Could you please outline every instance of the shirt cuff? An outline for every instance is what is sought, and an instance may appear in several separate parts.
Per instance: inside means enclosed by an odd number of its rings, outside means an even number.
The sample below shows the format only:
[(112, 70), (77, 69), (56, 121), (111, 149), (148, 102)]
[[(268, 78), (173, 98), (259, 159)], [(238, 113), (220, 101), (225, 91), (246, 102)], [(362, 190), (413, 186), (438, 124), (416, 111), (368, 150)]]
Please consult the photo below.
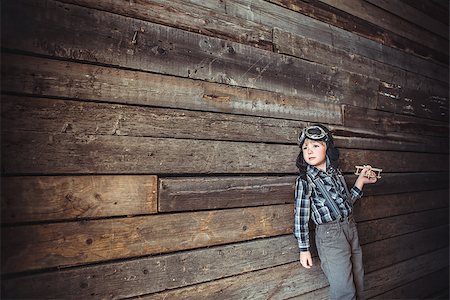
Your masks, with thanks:
[(300, 252), (305, 252), (309, 251), (309, 248), (311, 248), (307, 245), (301, 244), (303, 245), (299, 245), (299, 248)]
[(357, 198), (361, 198), (363, 195), (363, 193), (358, 187), (354, 186), (352, 187), (352, 191), (355, 197), (356, 196)]

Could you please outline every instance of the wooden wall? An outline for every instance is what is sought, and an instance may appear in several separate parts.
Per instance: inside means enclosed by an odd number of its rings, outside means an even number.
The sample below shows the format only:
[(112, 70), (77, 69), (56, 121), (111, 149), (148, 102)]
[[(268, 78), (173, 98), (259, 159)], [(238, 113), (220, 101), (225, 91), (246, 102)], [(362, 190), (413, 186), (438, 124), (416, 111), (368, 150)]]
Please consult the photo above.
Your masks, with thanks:
[(323, 0), (319, 1), (281, 0), (147, 0), (143, 1), (35, 0), (2, 0), (1, 104), (2, 154), (2, 298), (45, 298), (244, 299), (327, 299), (328, 288), (316, 256), (313, 270), (301, 269), (293, 229), (293, 188), (296, 175), (296, 136), (300, 128), (318, 121), (332, 128), (342, 155), (342, 168), (350, 185), (355, 181), (354, 166), (368, 163), (383, 169), (383, 178), (375, 185), (368, 187), (355, 209), (364, 254), (367, 298), (419, 298), (448, 296), (449, 199), (448, 172), (449, 113), (448, 94), (448, 1)]

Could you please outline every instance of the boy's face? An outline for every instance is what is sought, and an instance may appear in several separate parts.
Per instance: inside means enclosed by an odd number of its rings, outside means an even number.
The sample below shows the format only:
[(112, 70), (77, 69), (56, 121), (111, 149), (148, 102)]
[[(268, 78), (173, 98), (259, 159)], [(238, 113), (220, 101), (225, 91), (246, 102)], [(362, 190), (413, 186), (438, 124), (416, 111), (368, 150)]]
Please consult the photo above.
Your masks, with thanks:
[(304, 143), (302, 147), (303, 156), (306, 162), (310, 165), (318, 167), (324, 167), (320, 169), (325, 169), (326, 167), (326, 143), (322, 141), (318, 141), (312, 140), (307, 138)]

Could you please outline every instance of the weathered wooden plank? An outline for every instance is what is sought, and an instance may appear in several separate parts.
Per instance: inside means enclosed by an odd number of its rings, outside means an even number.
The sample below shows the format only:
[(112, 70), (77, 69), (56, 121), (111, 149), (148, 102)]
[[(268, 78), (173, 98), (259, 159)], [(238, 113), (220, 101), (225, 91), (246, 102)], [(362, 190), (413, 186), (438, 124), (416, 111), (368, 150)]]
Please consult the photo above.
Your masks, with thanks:
[(327, 280), (319, 267), (309, 270), (302, 268), (298, 262), (288, 264), (256, 272), (252, 272), (238, 276), (223, 279), (190, 287), (142, 296), (141, 299), (210, 299), (284, 299), (322, 287)]
[[(20, 131), (2, 132), (2, 160), (4, 174), (15, 174), (96, 173), (158, 174), (217, 173), (297, 173), (295, 163), (299, 150), (297, 145), (270, 144), (260, 143), (182, 139), (78, 134), (64, 133), (45, 133)], [(380, 168), (385, 172), (440, 171), (448, 171), (448, 165), (442, 162), (448, 161), (448, 155), (407, 152), (341, 149), (341, 167), (344, 172), (354, 172), (354, 166), (363, 163), (369, 163)]]
[(410, 6), (399, 1), (373, 0), (363, 0), (380, 8), (405, 20), (429, 31), (427, 35), (438, 35), (444, 39), (448, 40), (449, 36), (449, 28), (443, 24), (433, 18), (422, 12)]
[(377, 108), (387, 111), (419, 116), (433, 119), (444, 120), (448, 120), (448, 85), (403, 70), (365, 57), (352, 52), (339, 49), (333, 47), (278, 28), (274, 28), (274, 47), (279, 52), (337, 67), (348, 71), (371, 76), (381, 80), (378, 96)]
[[(4, 9), (4, 23), (15, 30), (7, 31), (2, 38), (3, 48), (25, 51), (68, 59), (74, 59), (172, 75), (271, 91), (301, 97), (306, 100), (324, 101), (332, 103), (346, 103), (363, 106), (374, 107), (378, 82), (370, 77), (363, 76), (299, 59), (278, 54), (246, 45), (223, 40), (109, 13), (47, 0), (48, 1), (22, 1), (8, 2)], [(20, 18), (28, 21), (15, 24)], [(73, 32), (77, 32), (77, 37), (73, 38)]]
[[(423, 254), (428, 253), (440, 248), (448, 247), (449, 239), (449, 229), (448, 224), (445, 225), (407, 234), (378, 241), (366, 244), (363, 247), (363, 259), (365, 272), (368, 273), (382, 268), (391, 266), (396, 263), (410, 259)], [(380, 255), (380, 253), (384, 253), (384, 255)]]
[(130, 176), (119, 176), (37, 176), (2, 177), (1, 195), (2, 203), (1, 207), (3, 223), (29, 222), (49, 220), (57, 220), (81, 218), (90, 218), (131, 215), (157, 213), (157, 177), (140, 175)]
[(414, 84), (412, 89), (405, 86), (385, 82), (381, 82), (378, 95), (377, 109), (397, 113), (439, 120), (444, 121), (448, 120), (449, 112), (448, 114), (449, 104), (448, 95), (443, 92), (443, 88), (438, 91), (431, 87), (424, 88), (424, 85), (416, 85)]
[[(286, 0), (269, 0), (269, 1), (290, 9), (318, 20), (324, 22), (366, 38), (390, 47), (425, 58), (435, 60), (445, 64), (448, 63), (448, 57), (442, 53), (423, 45), (411, 41), (403, 37), (392, 32), (386, 31), (374, 24), (369, 23), (362, 19), (318, 1)], [(355, 49), (360, 53), (361, 49)], [(410, 4), (410, 0), (405, 4)], [(447, 15), (443, 17), (447, 20)], [(424, 1), (419, 1), (423, 3)]]
[(306, 122), (282, 120), (273, 118), (253, 117), (237, 115), (196, 111), (124, 105), (63, 100), (9, 96), (2, 96), (2, 130), (18, 130), (48, 133), (63, 133), (97, 135), (108, 135), (146, 137), (168, 137), (188, 139), (206, 139), (217, 140), (285, 143), (296, 144), (298, 132), (308, 124)]
[[(203, 298), (226, 299), (285, 299), (303, 294), (317, 289), (322, 288), (326, 285), (326, 281), (319, 267), (313, 268), (310, 271), (300, 267), (298, 263), (293, 263), (282, 266), (229, 278), (219, 280), (190, 287), (144, 296), (143, 299), (194, 299)], [(409, 278), (420, 277), (421, 274), (439, 269), (439, 262), (432, 261), (444, 257), (444, 251), (440, 250), (418, 257), (426, 261), (420, 264), (430, 263), (422, 270), (415, 270), (406, 277)], [(369, 295), (375, 291), (379, 292), (382, 288), (374, 286), (381, 281), (387, 281), (392, 284), (402, 280), (393, 276), (388, 276), (384, 275), (390, 279), (384, 279), (374, 276), (368, 277), (372, 281), (370, 286), (371, 290), (365, 294)], [(412, 269), (417, 259), (413, 259), (399, 264), (401, 275), (405, 274)], [(314, 280), (309, 276), (315, 276)]]
[(42, 96), (62, 97), (85, 100), (103, 101), (134, 104), (217, 112), (231, 113), (306, 121), (318, 121), (331, 124), (341, 124), (341, 108), (338, 104), (311, 101), (278, 93), (229, 86), (225, 84), (219, 84), (195, 80), (99, 66), (10, 54), (2, 54), (2, 90), (15, 93), (24, 93)]
[(430, 299), (430, 295), (436, 294), (436, 291), (440, 291), (448, 288), (449, 280), (449, 270), (448, 266), (440, 270), (417, 279), (409, 283), (396, 288), (392, 290), (382, 294), (375, 297), (377, 299)]
[(184, 178), (162, 178), (159, 183), (160, 190), (158, 195), (159, 201), (158, 211), (161, 212), (198, 210), (224, 208), (253, 206), (275, 204), (293, 203), (293, 195), (295, 183), (295, 177), (274, 177), (269, 177), (206, 177)]
[(362, 222), (358, 224), (358, 230), (360, 233), (360, 243), (365, 244), (370, 242), (369, 238), (372, 240), (379, 240), (421, 230), (438, 226), (449, 223), (448, 208), (436, 209), (422, 212), (418, 212), (404, 215), (388, 217), (383, 219), (373, 220), (366, 222)]
[(3, 296), (9, 298), (93, 298), (123, 298), (152, 293), (199, 283), (275, 266), (294, 261), (298, 259), (298, 251), (294, 236), (290, 235), (223, 246), (144, 258), (109, 264), (64, 270), (29, 276), (3, 281)]
[(401, 262), (386, 268), (367, 274), (365, 281), (365, 295), (367, 298), (374, 297), (399, 286), (417, 279), (421, 277), (440, 270), (444, 266), (448, 266), (448, 247), (419, 256), (407, 261)]
[(448, 26), (449, 22), (448, 17), (448, 13), (446, 10), (440, 9), (442, 8), (431, 1), (411, 0), (399, 0), (402, 2), (410, 6), (415, 8), (420, 11), (430, 16), (440, 22)]
[[(449, 173), (429, 173), (425, 172), (423, 173), (410, 173), (386, 174), (382, 174), (382, 178), (375, 185), (368, 185), (364, 187), (364, 193), (367, 195), (371, 195), (394, 194), (407, 192), (420, 191), (433, 190), (448, 189)], [(355, 175), (351, 175), (345, 179), (351, 184), (356, 180)]]
[(385, 29), (394, 32), (399, 35), (403, 36), (415, 42), (429, 47), (445, 54), (448, 54), (448, 42), (443, 38), (433, 34), (419, 27), (413, 26), (408, 22), (389, 13), (378, 7), (364, 1), (350, 0), (343, 1), (327, 0), (319, 0), (322, 2), (356, 16)]
[(293, 205), (277, 205), (249, 208), (243, 208), (217, 211), (155, 215), (140, 217), (57, 223), (52, 224), (6, 227), (2, 229), (2, 272), (7, 273), (56, 267), (76, 265), (122, 258), (127, 258), (160, 253), (168, 253), (176, 251), (210, 246), (291, 233), (292, 226)]
[[(272, 142), (291, 144), (296, 144), (297, 134), (307, 123), (296, 121), (240, 116), (204, 112), (196, 112), (184, 110), (171, 110), (159, 108), (84, 102), (56, 99), (30, 98), (23, 96), (4, 95), (2, 99), (2, 130), (18, 130), (55, 133), (65, 132), (75, 134), (95, 134), (186, 138), (243, 141)], [(414, 134), (398, 134), (394, 132), (389, 133), (337, 126), (328, 126), (334, 133), (337, 147), (366, 149), (407, 151), (448, 153), (448, 137), (418, 137)], [(326, 105), (316, 113), (326, 118)], [(336, 117), (340, 115), (339, 107), (335, 106), (336, 110)], [(332, 107), (329, 112), (334, 115)]]
[[(257, 23), (232, 17), (225, 13), (225, 3), (221, 1), (210, 1), (199, 3), (192, 3), (196, 1), (186, 1), (174, 0), (170, 1), (158, 0), (149, 0), (130, 3), (115, 1), (101, 1), (73, 0), (57, 0), (59, 1), (111, 12), (129, 17), (166, 25), (200, 33), (205, 35), (222, 38), (237, 42), (251, 45), (268, 50), (272, 49), (271, 41), (272, 37), (271, 29)], [(208, 8), (202, 5), (210, 5)]]
[[(31, 297), (40, 298), (44, 296), (52, 298), (72, 298), (94, 296), (100, 298), (106, 297), (111, 298), (129, 297), (152, 293), (218, 279), (298, 261), (298, 249), (293, 235), (284, 236), (204, 249), (189, 251), (115, 263), (54, 271), (42, 274), (19, 277), (3, 281), (3, 295), (16, 298), (27, 298)], [(370, 272), (382, 266), (386, 266), (442, 247), (446, 245), (446, 239), (439, 238), (448, 235), (448, 227), (443, 226), (363, 245), (366, 272)], [(320, 279), (321, 273), (304, 274), (311, 282)], [(386, 255), (381, 256), (378, 249), (382, 249)], [(103, 289), (104, 283), (113, 288)], [(402, 251), (395, 251), (399, 246), (403, 246)], [(319, 262), (314, 258), (315, 265), (319, 266)], [(20, 289), (25, 285), (28, 289)]]
[(386, 46), (382, 45), (378, 42), (360, 36), (351, 32), (330, 25), (290, 10), (262, 0), (254, 0), (250, 2), (245, 0), (227, 0), (227, 13), (275, 28), (279, 28), (331, 46), (336, 48), (358, 54), (380, 62), (386, 63), (397, 67), (448, 83), (448, 72), (445, 64), (436, 63), (416, 56), (405, 54), (405, 52)]
[[(68, 133), (52, 134), (29, 132), (4, 133), (2, 141), (2, 158), (3, 170), (6, 174), (33, 173), (52, 174), (71, 173), (84, 174), (88, 173), (103, 174), (110, 173), (145, 174), (230, 173), (296, 173), (295, 159), (298, 154), (298, 146), (290, 145), (255, 143), (245, 143), (217, 141), (120, 136), (92, 135), (73, 135)], [(274, 155), (274, 153), (283, 153), (283, 155)]]
[[(361, 200), (356, 202), (355, 207), (355, 214), (358, 221), (361, 221), (381, 218), (431, 209), (445, 208), (449, 206), (448, 200), (449, 198), (449, 189), (442, 189), (444, 190), (422, 191), (418, 191), (411, 193), (406, 193), (382, 195), (377, 196), (373, 195), (363, 197)], [(376, 186), (373, 191), (376, 192)]]
[(386, 112), (355, 107), (346, 105), (344, 108), (344, 125), (351, 127), (363, 127), (370, 128), (379, 132), (397, 132), (414, 133), (417, 135), (444, 136), (448, 136), (449, 132), (448, 123), (441, 122), (423, 119), (410, 116), (396, 115)]
[[(272, 176), (268, 177), (182, 177), (160, 178), (158, 200), (160, 212), (199, 210), (262, 205), (280, 203), (293, 203), (294, 197), (295, 176), (289, 176), (277, 177)], [(448, 207), (448, 190), (426, 191), (415, 190), (408, 181), (415, 175), (403, 175), (406, 179), (403, 184), (403, 188), (412, 188), (414, 192), (408, 193), (383, 195), (386, 191), (379, 191), (376, 185), (370, 192), (366, 192), (367, 186), (364, 190), (364, 194), (370, 194), (356, 204), (355, 211), (358, 221), (375, 219), (423, 210)], [(350, 188), (354, 184), (356, 176), (350, 175), (345, 177)], [(390, 181), (391, 174), (387, 174), (386, 182)], [(422, 190), (429, 187), (421, 186)], [(378, 192), (382, 195), (375, 196)], [(443, 179), (441, 184), (445, 186)]]

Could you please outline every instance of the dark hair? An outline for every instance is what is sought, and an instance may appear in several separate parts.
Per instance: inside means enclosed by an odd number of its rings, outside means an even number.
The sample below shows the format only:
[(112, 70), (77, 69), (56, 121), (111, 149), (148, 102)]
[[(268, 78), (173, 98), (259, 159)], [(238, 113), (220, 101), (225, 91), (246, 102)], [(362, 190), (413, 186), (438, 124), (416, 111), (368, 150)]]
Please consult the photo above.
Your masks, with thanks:
[[(319, 140), (326, 142), (326, 156), (329, 158), (331, 166), (335, 169), (338, 169), (339, 165), (339, 155), (340, 157), (339, 151), (334, 145), (334, 140), (332, 134), (329, 129), (324, 126), (320, 124), (314, 124), (311, 126), (317, 126), (323, 129), (328, 135)], [(298, 166), (300, 177), (306, 181), (306, 173), (308, 164), (306, 162), (303, 155), (302, 147), (304, 143), (304, 139), (299, 146), (300, 148), (300, 152), (297, 158), (296, 163), (297, 168)]]

